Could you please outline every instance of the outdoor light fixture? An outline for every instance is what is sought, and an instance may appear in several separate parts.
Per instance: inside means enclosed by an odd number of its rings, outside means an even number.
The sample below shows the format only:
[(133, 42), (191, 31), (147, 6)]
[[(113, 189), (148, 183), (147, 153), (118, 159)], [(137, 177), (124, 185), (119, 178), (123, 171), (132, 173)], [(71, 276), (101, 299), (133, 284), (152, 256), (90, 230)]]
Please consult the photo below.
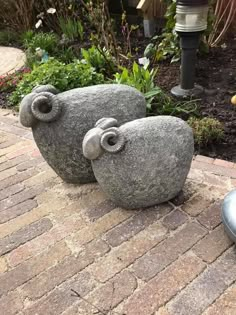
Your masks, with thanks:
[(176, 96), (179, 97), (197, 96), (203, 92), (203, 88), (201, 86), (195, 85), (195, 75), (196, 53), (199, 43), (200, 36), (207, 27), (208, 5), (208, 0), (177, 0), (176, 15), (176, 22), (175, 29), (180, 37), (181, 55), (181, 81), (179, 85), (171, 89), (171, 93)]

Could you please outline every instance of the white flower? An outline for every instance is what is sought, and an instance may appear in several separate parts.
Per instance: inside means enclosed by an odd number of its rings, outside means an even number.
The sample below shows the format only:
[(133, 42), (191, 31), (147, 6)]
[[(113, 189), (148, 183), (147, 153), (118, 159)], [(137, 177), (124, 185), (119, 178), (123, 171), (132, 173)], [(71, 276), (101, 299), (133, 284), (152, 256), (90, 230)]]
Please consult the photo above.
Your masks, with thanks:
[(35, 27), (38, 29), (41, 25), (42, 27), (42, 20), (40, 18), (39, 20), (36, 24)]
[(139, 58), (138, 60), (139, 64), (144, 66), (145, 69), (147, 69), (148, 65), (149, 67), (150, 61), (147, 57), (142, 57), (144, 58)]
[(51, 14), (55, 14), (56, 13), (56, 9), (54, 8), (49, 8), (47, 11), (47, 13)]

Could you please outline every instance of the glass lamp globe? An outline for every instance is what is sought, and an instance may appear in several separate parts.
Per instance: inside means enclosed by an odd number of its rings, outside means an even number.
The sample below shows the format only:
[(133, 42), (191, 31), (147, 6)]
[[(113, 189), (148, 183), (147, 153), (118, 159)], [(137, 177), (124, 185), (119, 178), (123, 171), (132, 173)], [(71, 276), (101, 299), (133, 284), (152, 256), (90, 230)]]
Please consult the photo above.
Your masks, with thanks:
[(175, 28), (177, 32), (200, 32), (206, 29), (207, 27), (208, 5), (208, 1), (206, 0), (179, 0), (178, 2), (177, 0), (176, 15), (176, 23)]

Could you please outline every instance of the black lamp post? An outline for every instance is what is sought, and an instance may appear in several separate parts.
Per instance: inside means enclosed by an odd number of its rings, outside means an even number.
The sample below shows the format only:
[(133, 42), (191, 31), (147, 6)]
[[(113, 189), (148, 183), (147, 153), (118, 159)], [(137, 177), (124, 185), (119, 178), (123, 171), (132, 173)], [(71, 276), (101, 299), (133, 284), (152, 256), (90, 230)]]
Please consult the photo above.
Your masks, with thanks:
[(207, 28), (208, 4), (208, 0), (177, 0), (176, 17), (176, 23), (175, 28), (177, 32), (180, 37), (181, 55), (181, 81), (179, 85), (171, 89), (171, 93), (178, 97), (182, 97), (197, 96), (203, 92), (203, 88), (200, 86), (195, 84), (195, 75), (196, 53), (197, 49), (199, 45), (199, 41), (201, 33)]

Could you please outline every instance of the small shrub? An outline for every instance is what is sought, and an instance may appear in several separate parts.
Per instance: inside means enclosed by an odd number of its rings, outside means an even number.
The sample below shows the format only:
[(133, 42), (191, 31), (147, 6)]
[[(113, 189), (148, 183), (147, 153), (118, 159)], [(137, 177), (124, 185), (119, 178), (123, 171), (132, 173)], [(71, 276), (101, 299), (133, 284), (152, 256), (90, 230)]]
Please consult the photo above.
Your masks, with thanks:
[(60, 17), (59, 20), (59, 25), (62, 33), (64, 34), (65, 38), (71, 41), (74, 41), (78, 39), (81, 40), (83, 40), (84, 34), (84, 29), (82, 24), (78, 19), (68, 18), (67, 20), (62, 17)]
[(222, 139), (224, 135), (224, 130), (222, 125), (217, 119), (211, 118), (207, 118), (207, 117), (200, 119), (191, 117), (188, 121), (188, 123), (193, 130), (195, 142), (198, 146), (202, 146), (206, 145), (215, 141), (218, 141)]
[(32, 54), (33, 53), (35, 52), (37, 48), (40, 48), (50, 54), (54, 54), (58, 51), (59, 40), (58, 36), (53, 33), (45, 33), (41, 32), (33, 34), (32, 32), (27, 32), (25, 36), (24, 44), (25, 48), (29, 50)]
[(31, 73), (24, 75), (23, 79), (19, 84), (16, 89), (12, 94), (9, 100), (12, 105), (18, 105), (22, 98), (27, 94), (31, 92), (33, 88), (37, 85), (51, 84), (55, 86), (61, 92), (75, 88), (80, 87), (88, 86), (97, 84), (104, 83), (104, 79), (103, 75), (95, 72), (94, 68), (90, 67), (89, 65), (78, 62), (74, 62), (69, 64), (66, 64), (54, 59), (49, 59), (49, 61), (34, 68)]
[(41, 58), (37, 57), (36, 52), (32, 53), (32, 52), (28, 50), (27, 52), (26, 50), (26, 66), (30, 68), (31, 69), (33, 69), (35, 66), (40, 64), (41, 62)]
[(61, 42), (60, 41), (58, 36), (53, 33), (45, 33), (41, 32), (39, 33), (35, 33), (32, 31), (27, 31), (22, 35), (22, 39), (24, 43), (25, 49), (26, 47), (27, 66), (32, 69), (35, 66), (37, 66), (44, 62), (48, 60), (49, 57), (53, 57), (67, 64), (78, 58), (79, 54), (73, 46), (69, 47)]
[(82, 56), (86, 62), (86, 63), (95, 68), (97, 72), (102, 73), (108, 75), (112, 75), (115, 71), (115, 63), (113, 58), (109, 52), (105, 48), (101, 49), (98, 48), (93, 45), (91, 48), (87, 49), (87, 50), (82, 48), (81, 50)]
[(75, 60), (79, 58), (79, 51), (76, 50), (73, 46), (69, 47), (62, 46), (60, 50), (58, 50), (57, 59), (62, 62), (67, 64), (71, 63)]
[(21, 34), (21, 38), (25, 48), (28, 48), (29, 43), (34, 39), (32, 38), (36, 35), (35, 34), (33, 30), (30, 30), (26, 31)]
[[(59, 37), (53, 33), (45, 33), (43, 32), (35, 33), (32, 31), (26, 31), (22, 36), (24, 45), (26, 49), (26, 54), (27, 60), (26, 64), (29, 68), (33, 69), (35, 67), (48, 60), (49, 57), (55, 57), (62, 60), (64, 62), (69, 63), (75, 59), (74, 54), (72, 59), (72, 51), (68, 52), (60, 43)], [(65, 59), (68, 57), (68, 60)]]

